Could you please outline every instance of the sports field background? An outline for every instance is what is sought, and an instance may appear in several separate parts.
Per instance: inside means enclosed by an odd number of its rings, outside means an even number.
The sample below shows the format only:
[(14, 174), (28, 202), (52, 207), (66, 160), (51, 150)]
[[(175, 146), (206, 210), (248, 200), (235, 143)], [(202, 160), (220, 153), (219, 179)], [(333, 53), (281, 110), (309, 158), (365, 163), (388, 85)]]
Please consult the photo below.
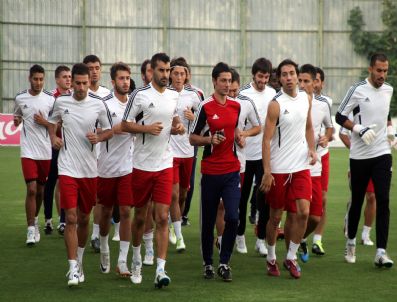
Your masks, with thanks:
[[(397, 273), (396, 266), (389, 270), (375, 268), (373, 262), (375, 247), (357, 246), (357, 263), (353, 265), (346, 264), (343, 257), (345, 240), (342, 231), (346, 202), (349, 196), (346, 178), (348, 155), (346, 149), (331, 149), (331, 168), (328, 204), (328, 222), (323, 241), (327, 255), (320, 257), (311, 255), (309, 262), (302, 265), (302, 278), (294, 281), (285, 270), (281, 268), (281, 278), (271, 278), (266, 275), (265, 259), (258, 256), (254, 251), (255, 240), (252, 226), (248, 225), (246, 232), (248, 255), (233, 254), (231, 262), (233, 277), (232, 283), (224, 283), (217, 278), (213, 280), (203, 280), (199, 242), (198, 215), (198, 190), (195, 193), (190, 214), (191, 226), (182, 228), (187, 248), (186, 253), (178, 254), (175, 250), (175, 246), (170, 245), (166, 268), (172, 280), (170, 286), (161, 290), (154, 289), (153, 283), (155, 267), (143, 267), (143, 283), (135, 286), (127, 279), (120, 279), (114, 272), (118, 254), (118, 243), (110, 241), (112, 272), (106, 275), (99, 272), (99, 254), (95, 254), (88, 245), (84, 257), (84, 267), (86, 282), (69, 290), (65, 276), (68, 266), (63, 239), (55, 232), (48, 237), (42, 232), (40, 243), (32, 248), (25, 247), (26, 225), (24, 205), (25, 187), (21, 172), (19, 153), (19, 148), (7, 147), (0, 147), (0, 257), (1, 261), (0, 278), (0, 301), (130, 301), (274, 301), (395, 301), (397, 293)], [(388, 253), (393, 260), (397, 262), (397, 208), (396, 201), (397, 191), (395, 178), (392, 178), (391, 213)], [(280, 264), (285, 256), (284, 241), (278, 241), (278, 260)], [(43, 213), (40, 214), (40, 225), (44, 225)], [(375, 230), (371, 230), (371, 238), (375, 242)], [(199, 172), (198, 168), (196, 183), (198, 189)], [(362, 219), (357, 236), (361, 235)]]

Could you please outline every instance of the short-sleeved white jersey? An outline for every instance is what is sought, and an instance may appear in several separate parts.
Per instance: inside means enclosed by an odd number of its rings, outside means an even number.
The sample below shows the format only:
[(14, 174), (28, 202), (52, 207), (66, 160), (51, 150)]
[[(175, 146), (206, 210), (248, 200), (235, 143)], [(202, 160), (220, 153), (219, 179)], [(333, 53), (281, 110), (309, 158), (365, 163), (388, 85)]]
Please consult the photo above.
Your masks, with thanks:
[[(110, 178), (123, 176), (132, 172), (133, 162), (132, 153), (133, 155), (133, 134), (129, 133), (123, 133), (121, 134), (114, 134), (112, 138), (106, 141), (100, 143), (100, 152), (98, 158), (98, 176), (105, 178)], [(112, 120), (112, 124), (116, 125), (121, 123), (127, 104), (127, 102), (123, 103), (112, 92), (110, 95), (104, 98), (105, 103), (109, 111)]]
[[(239, 94), (235, 100), (240, 103), (240, 112), (238, 124), (238, 128), (241, 130), (247, 129), (261, 125), (261, 122), (255, 105), (253, 101), (249, 98), (243, 95)], [(237, 146), (236, 151), (237, 149), (237, 155), (240, 162), (240, 173), (244, 173), (246, 164), (245, 147), (243, 148)], [(258, 135), (262, 135), (260, 132)]]
[[(264, 125), (267, 113), (268, 103), (273, 99), (276, 94), (276, 91), (272, 87), (268, 86), (261, 92), (258, 91), (254, 88), (253, 83), (250, 83), (240, 89), (240, 94), (245, 96), (251, 99), (254, 103), (257, 109), (258, 114), (262, 125)], [(261, 130), (261, 133), (256, 136), (252, 137), (248, 137), (246, 140), (245, 152), (246, 156), (246, 160), (258, 160), (262, 158), (262, 144), (263, 134)], [(251, 125), (247, 124), (248, 129), (252, 127)]]
[(161, 122), (163, 127), (161, 134), (157, 136), (146, 133), (137, 133), (134, 145), (134, 167), (141, 170), (154, 172), (163, 170), (173, 166), (173, 154), (169, 143), (171, 134), (171, 130), (173, 118), (178, 115), (176, 111), (179, 97), (178, 92), (168, 87), (163, 93), (158, 92), (151, 84), (135, 90), (130, 97), (122, 121), (135, 122), (142, 125), (150, 125), (157, 122)]
[(102, 99), (89, 93), (84, 100), (78, 101), (71, 95), (63, 95), (57, 98), (54, 104), (54, 108), (51, 116), (49, 122), (55, 124), (62, 121), (62, 132), (63, 146), (60, 150), (58, 162), (59, 175), (65, 175), (76, 178), (92, 178), (98, 176), (97, 163), (97, 156), (95, 146), (91, 144), (86, 136), (87, 132), (95, 132), (97, 120), (101, 125), (102, 130), (111, 129), (111, 118), (105, 104)]
[(108, 88), (105, 87), (100, 85), (96, 91), (92, 91), (94, 90), (89, 89), (89, 93), (91, 93), (102, 98), (104, 98), (108, 96), (111, 92)]
[(173, 152), (173, 156), (177, 158), (188, 158), (194, 156), (194, 148), (189, 142), (189, 133), (192, 122), (184, 117), (184, 111), (189, 108), (193, 110), (193, 112), (197, 112), (201, 99), (197, 91), (189, 87), (185, 86), (179, 94), (179, 98), (177, 108), (177, 113), (186, 130), (185, 135), (171, 135), (170, 143), (171, 149)]
[(271, 173), (292, 173), (308, 169), (308, 147), (306, 137), (306, 125), (309, 108), (309, 100), (306, 92), (299, 90), (296, 97), (292, 97), (285, 93), (281, 90), (274, 99), (279, 104), (280, 110), (279, 116), (274, 135), (271, 141)]
[(321, 147), (318, 143), (319, 138), (325, 134), (325, 129), (329, 128), (333, 128), (332, 120), (331, 115), (331, 108), (327, 100), (320, 96), (313, 96), (312, 101), (311, 115), (315, 141), (316, 151), (319, 157), (323, 156), (328, 153), (328, 146), (325, 148)]
[(351, 112), (353, 112), (353, 123), (365, 126), (376, 124), (374, 130), (376, 134), (376, 138), (371, 145), (366, 145), (360, 137), (358, 133), (351, 133), (351, 139), (350, 158), (355, 159), (364, 159), (376, 157), (391, 153), (390, 145), (387, 139), (387, 121), (393, 89), (389, 84), (385, 83), (380, 87), (376, 88), (369, 83), (368, 78), (352, 86), (339, 106), (338, 111), (341, 115), (348, 117)]
[(46, 90), (42, 90), (39, 94), (34, 96), (29, 93), (29, 90), (25, 90), (15, 96), (14, 116), (22, 117), (23, 125), (20, 137), (20, 141), (21, 151), (20, 156), (24, 158), (28, 158), (36, 160), (49, 160), (52, 156), (50, 139), (46, 127), (37, 124), (34, 120), (34, 114), (38, 114), (41, 113), (45, 119), (48, 119), (49, 114), (53, 107), (54, 101), (55, 100), (52, 94)]

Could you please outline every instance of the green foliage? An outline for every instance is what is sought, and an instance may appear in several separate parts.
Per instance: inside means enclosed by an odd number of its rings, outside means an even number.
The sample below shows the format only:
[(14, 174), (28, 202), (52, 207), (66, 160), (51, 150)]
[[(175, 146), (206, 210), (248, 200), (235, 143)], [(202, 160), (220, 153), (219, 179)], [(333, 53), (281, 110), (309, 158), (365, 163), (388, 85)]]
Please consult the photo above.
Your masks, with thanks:
[[(364, 31), (365, 22), (360, 8), (356, 7), (350, 11), (350, 15), (348, 22), (352, 30), (350, 38), (354, 45), (354, 50), (360, 55), (365, 56), (368, 60), (375, 52), (383, 52), (389, 57), (389, 73), (387, 81), (395, 88), (397, 88), (397, 76), (395, 71), (397, 67), (397, 8), (396, 1), (388, 0), (384, 0), (383, 3), (382, 21), (385, 26), (384, 30), (380, 33)], [(391, 113), (393, 116), (397, 115), (397, 93), (394, 93), (391, 105)], [(363, 75), (367, 76), (367, 70), (363, 71)]]

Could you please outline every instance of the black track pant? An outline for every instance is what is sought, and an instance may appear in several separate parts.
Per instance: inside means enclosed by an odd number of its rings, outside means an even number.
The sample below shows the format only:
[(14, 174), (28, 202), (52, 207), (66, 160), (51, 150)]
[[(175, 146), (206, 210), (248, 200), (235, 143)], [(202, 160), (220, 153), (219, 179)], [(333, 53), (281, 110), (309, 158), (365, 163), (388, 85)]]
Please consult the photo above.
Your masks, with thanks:
[(376, 201), (376, 247), (386, 249), (388, 240), (389, 222), (390, 211), (389, 210), (389, 196), (392, 172), (391, 173), (392, 163), (392, 157), (389, 153), (381, 156), (373, 158), (360, 160), (350, 159), (351, 182), (352, 190), (352, 202), (348, 214), (348, 237), (351, 239), (355, 238), (357, 231), (366, 190), (369, 179), (372, 178), (374, 185)]

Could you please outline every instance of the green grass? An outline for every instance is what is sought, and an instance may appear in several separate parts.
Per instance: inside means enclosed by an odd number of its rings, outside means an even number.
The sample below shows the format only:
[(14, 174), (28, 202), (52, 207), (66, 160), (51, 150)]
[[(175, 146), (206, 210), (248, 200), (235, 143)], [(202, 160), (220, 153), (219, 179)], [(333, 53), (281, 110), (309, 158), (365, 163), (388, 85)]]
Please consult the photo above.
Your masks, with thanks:
[[(99, 254), (94, 254), (88, 246), (84, 258), (84, 266), (86, 281), (77, 288), (68, 289), (65, 274), (68, 267), (63, 239), (55, 233), (49, 237), (42, 234), (41, 241), (36, 247), (30, 248), (25, 247), (26, 233), (24, 206), (25, 187), (20, 168), (19, 149), (0, 147), (0, 233), (2, 269), (0, 271), (0, 301), (75, 301), (138, 301), (237, 301), (368, 301), (394, 301), (397, 291), (397, 274), (395, 266), (389, 270), (378, 269), (372, 264), (376, 248), (357, 246), (357, 263), (353, 265), (344, 264), (343, 254), (345, 241), (342, 231), (346, 202), (349, 196), (346, 178), (348, 159), (347, 151), (342, 149), (331, 149), (331, 169), (328, 208), (328, 222), (324, 238), (326, 256), (320, 257), (311, 256), (309, 263), (301, 264), (303, 277), (299, 280), (292, 280), (286, 271), (282, 269), (280, 278), (271, 278), (266, 275), (265, 259), (258, 256), (253, 249), (255, 240), (252, 227), (248, 225), (246, 234), (247, 238), (248, 255), (241, 255), (234, 253), (232, 259), (233, 283), (222, 283), (219, 279), (209, 281), (202, 278), (198, 222), (198, 191), (196, 190), (190, 216), (192, 225), (183, 229), (187, 250), (184, 254), (176, 254), (174, 246), (170, 246), (166, 268), (172, 279), (171, 286), (162, 290), (155, 290), (153, 285), (154, 267), (143, 267), (143, 284), (134, 286), (128, 279), (119, 279), (114, 272), (118, 251), (118, 243), (111, 242), (112, 273), (104, 275), (99, 272)], [(392, 182), (390, 231), (388, 253), (393, 259), (397, 260), (397, 239), (396, 224), (397, 220), (395, 198), (397, 191), (394, 179)], [(278, 242), (278, 260), (285, 256), (284, 242)], [(375, 231), (373, 230), (371, 239), (375, 240)], [(43, 214), (39, 218), (43, 225)]]

